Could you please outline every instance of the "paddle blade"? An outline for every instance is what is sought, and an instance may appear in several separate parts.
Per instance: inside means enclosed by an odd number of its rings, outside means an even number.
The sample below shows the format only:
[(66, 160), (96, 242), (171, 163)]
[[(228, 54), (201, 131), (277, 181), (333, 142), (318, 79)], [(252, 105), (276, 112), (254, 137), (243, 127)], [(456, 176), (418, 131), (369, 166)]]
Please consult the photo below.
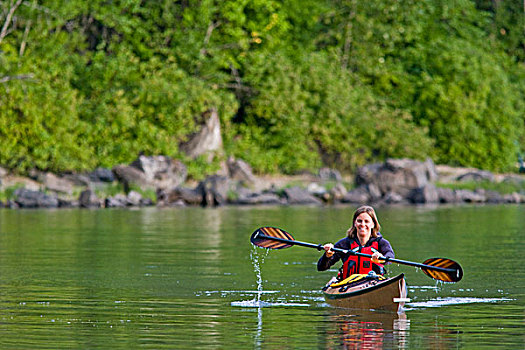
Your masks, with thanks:
[(272, 239), (273, 238), (288, 240), (292, 241), (295, 239), (289, 233), (281, 229), (273, 227), (261, 227), (256, 230), (253, 233), (250, 240), (252, 244), (263, 248), (272, 249), (282, 249), (287, 248), (293, 245), (286, 242), (282, 242)]
[(461, 280), (463, 276), (463, 272), (461, 266), (456, 262), (452, 260), (445, 258), (430, 258), (423, 262), (423, 264), (431, 266), (441, 267), (442, 268), (450, 269), (453, 271), (441, 271), (435, 270), (431, 268), (422, 268), (423, 272), (427, 275), (434, 279), (439, 280), (446, 282), (457, 282)]

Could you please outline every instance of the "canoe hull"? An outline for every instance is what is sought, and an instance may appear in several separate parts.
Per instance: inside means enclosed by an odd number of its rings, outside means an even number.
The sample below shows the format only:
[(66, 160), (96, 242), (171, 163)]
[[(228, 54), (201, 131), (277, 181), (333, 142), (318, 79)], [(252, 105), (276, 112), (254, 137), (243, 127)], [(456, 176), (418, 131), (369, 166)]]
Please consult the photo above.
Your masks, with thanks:
[(333, 306), (345, 308), (370, 309), (398, 312), (404, 305), (404, 301), (407, 296), (406, 285), (403, 273), (399, 275), (382, 281), (376, 280), (366, 280), (360, 283), (349, 286), (330, 287), (331, 284), (336, 282), (335, 278), (329, 281), (323, 290), (326, 301)]

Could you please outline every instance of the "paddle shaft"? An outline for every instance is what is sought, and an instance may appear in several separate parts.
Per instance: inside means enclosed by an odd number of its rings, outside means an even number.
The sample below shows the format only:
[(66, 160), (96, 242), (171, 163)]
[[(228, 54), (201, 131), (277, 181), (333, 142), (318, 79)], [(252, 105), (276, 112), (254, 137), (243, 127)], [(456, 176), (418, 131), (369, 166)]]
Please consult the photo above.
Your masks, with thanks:
[[(393, 262), (410, 266), (444, 272), (449, 273), (453, 273), (457, 270), (435, 266), (428, 265), (394, 258), (385, 257), (380, 259), (386, 262)], [(323, 250), (323, 245), (318, 244), (318, 245), (310, 243), (276, 237), (269, 236), (258, 232), (257, 236), (262, 238), (276, 241), (292, 245), (296, 245), (305, 247), (314, 248), (318, 250)], [(350, 254), (370, 258), (373, 256), (371, 255), (335, 247), (331, 249), (336, 252), (340, 252), (346, 254)]]

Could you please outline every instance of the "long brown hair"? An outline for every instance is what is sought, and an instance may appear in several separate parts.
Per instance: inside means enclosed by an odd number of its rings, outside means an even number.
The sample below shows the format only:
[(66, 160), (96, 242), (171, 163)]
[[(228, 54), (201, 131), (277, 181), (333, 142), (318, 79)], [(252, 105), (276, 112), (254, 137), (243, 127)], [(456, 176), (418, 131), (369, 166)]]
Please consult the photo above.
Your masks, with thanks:
[(356, 238), (356, 234), (357, 228), (356, 230), (355, 223), (356, 219), (359, 215), (363, 213), (367, 213), (371, 218), (374, 223), (374, 227), (371, 231), (371, 237), (375, 237), (374, 238), (378, 237), (378, 233), (380, 229), (381, 228), (374, 209), (370, 206), (360, 206), (355, 212), (353, 216), (352, 223), (352, 225), (350, 229), (348, 229), (347, 234), (350, 238)]

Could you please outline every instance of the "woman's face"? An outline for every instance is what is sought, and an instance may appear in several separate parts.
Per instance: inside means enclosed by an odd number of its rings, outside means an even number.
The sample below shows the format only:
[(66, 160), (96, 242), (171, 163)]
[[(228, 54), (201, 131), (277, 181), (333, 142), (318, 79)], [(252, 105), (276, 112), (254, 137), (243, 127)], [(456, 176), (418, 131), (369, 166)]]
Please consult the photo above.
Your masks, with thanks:
[(371, 235), (372, 230), (375, 226), (374, 222), (369, 214), (364, 212), (359, 215), (355, 220), (354, 225), (356, 227), (357, 235), (361, 244), (364, 245), (367, 243)]

